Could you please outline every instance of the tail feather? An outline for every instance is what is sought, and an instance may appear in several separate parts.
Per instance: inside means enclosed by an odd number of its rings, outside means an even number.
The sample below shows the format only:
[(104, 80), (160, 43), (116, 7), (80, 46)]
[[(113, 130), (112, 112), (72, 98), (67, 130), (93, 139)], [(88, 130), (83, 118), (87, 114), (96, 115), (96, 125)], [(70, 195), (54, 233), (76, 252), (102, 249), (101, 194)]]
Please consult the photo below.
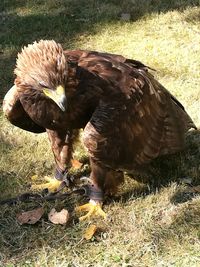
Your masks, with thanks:
[(174, 153), (183, 149), (185, 144), (185, 134), (192, 128), (197, 129), (197, 128), (190, 117), (187, 113), (184, 108), (178, 101), (174, 101), (174, 98), (170, 98), (173, 100), (169, 102), (168, 101), (167, 111), (167, 115), (164, 121), (164, 129), (163, 133), (161, 151), (161, 155)]
[(185, 144), (185, 135), (191, 128), (198, 129), (190, 117), (187, 113), (183, 105), (164, 87), (160, 83), (154, 79), (151, 79), (154, 87), (159, 93), (161, 99), (165, 99), (164, 103), (165, 105), (165, 110), (166, 114), (163, 121), (163, 133), (160, 141), (161, 141), (160, 155), (169, 154), (174, 153), (183, 149)]

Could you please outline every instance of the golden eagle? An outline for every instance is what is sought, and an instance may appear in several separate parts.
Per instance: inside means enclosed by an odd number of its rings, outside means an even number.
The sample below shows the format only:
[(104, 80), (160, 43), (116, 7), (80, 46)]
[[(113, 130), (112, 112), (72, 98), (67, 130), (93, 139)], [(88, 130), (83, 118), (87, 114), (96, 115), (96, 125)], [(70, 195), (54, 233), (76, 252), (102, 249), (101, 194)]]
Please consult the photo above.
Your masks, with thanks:
[(138, 61), (125, 58), (119, 55), (82, 50), (64, 51), (61, 45), (52, 40), (41, 40), (25, 47), (18, 56), (14, 72), (16, 76), (14, 86), (9, 90), (4, 99), (3, 108), (5, 115), (11, 123), (25, 130), (37, 133), (47, 132), (55, 158), (56, 166), (54, 185), (58, 185), (67, 172), (71, 157), (73, 144), (78, 129), (83, 129), (83, 143), (89, 154), (91, 168), (90, 181), (90, 202), (80, 209), (89, 211), (88, 215), (83, 216), (82, 219), (86, 218), (94, 212), (105, 217), (105, 213), (101, 210), (101, 204), (105, 193), (112, 193), (123, 180), (123, 171), (133, 172), (135, 170), (144, 168), (154, 159), (162, 155), (174, 153), (182, 149), (184, 145), (185, 133), (191, 128), (195, 128), (194, 124), (181, 103), (150, 74), (149, 67)]

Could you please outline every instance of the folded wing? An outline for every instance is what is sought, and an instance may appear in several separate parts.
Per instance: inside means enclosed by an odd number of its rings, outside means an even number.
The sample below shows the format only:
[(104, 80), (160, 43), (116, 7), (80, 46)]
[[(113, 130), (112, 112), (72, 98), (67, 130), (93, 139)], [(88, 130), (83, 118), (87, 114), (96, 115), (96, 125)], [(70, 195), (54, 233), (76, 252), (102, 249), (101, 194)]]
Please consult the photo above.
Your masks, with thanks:
[(4, 98), (3, 105), (3, 111), (8, 120), (14, 125), (22, 129), (35, 133), (40, 133), (45, 132), (45, 128), (42, 127), (36, 124), (28, 115), (25, 111), (20, 101), (18, 96), (17, 87), (14, 85), (7, 93)]

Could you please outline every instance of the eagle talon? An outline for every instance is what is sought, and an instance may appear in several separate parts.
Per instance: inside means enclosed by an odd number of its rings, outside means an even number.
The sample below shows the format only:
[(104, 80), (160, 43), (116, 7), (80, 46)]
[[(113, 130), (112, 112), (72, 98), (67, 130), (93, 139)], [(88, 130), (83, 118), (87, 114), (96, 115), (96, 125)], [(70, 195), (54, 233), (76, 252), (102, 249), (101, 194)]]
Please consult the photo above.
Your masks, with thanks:
[(53, 178), (45, 176), (44, 179), (45, 181), (46, 179), (47, 183), (45, 183), (33, 185), (31, 187), (32, 190), (37, 190), (37, 191), (41, 190), (48, 189), (49, 192), (54, 192), (58, 191), (62, 183), (62, 181), (60, 181), (55, 178)]
[(93, 216), (99, 216), (104, 218), (102, 219), (106, 219), (107, 215), (106, 214), (102, 209), (102, 204), (99, 202), (95, 202), (94, 200), (90, 200), (90, 202), (81, 206), (78, 207), (74, 210), (77, 212), (87, 211), (88, 213), (85, 215), (80, 217), (79, 220), (79, 221), (83, 221), (84, 220), (89, 219)]

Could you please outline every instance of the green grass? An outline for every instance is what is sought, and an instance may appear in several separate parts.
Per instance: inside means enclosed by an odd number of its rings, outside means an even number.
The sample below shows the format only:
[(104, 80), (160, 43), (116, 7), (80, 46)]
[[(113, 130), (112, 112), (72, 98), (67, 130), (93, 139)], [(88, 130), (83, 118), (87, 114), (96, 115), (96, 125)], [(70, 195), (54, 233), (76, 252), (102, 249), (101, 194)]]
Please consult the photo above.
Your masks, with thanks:
[[(166, 181), (164, 187), (160, 184), (157, 189), (137, 182), (128, 177), (115, 198), (106, 201), (104, 208), (110, 218), (105, 222), (100, 222), (102, 230), (90, 241), (83, 240), (82, 234), (90, 222), (77, 223), (76, 216), (73, 212), (74, 205), (83, 201), (80, 197), (72, 197), (68, 200), (49, 203), (44, 203), (45, 215), (42, 220), (35, 225), (21, 226), (16, 222), (16, 214), (21, 211), (33, 208), (39, 203), (24, 204), (20, 203), (14, 206), (1, 206), (0, 217), (0, 266), (6, 267), (23, 266), (27, 267), (46, 266), (50, 267), (65, 266), (131, 266), (135, 267), (154, 266), (196, 267), (200, 265), (200, 201), (199, 194), (189, 192), (185, 185), (180, 182), (181, 178), (188, 177), (192, 179), (194, 185), (198, 185), (200, 180), (200, 135), (198, 131), (189, 133), (187, 139), (186, 150), (179, 154), (156, 162), (156, 167), (160, 166), (162, 179)], [(196, 0), (180, 0), (176, 1), (158, 0), (136, 0), (132, 1), (104, 0), (61, 0), (57, 1), (51, 0), (44, 1), (40, 0), (2, 0), (0, 4), (0, 19), (1, 23), (0, 40), (0, 100), (12, 85), (14, 77), (13, 72), (16, 56), (23, 46), (36, 40), (43, 39), (54, 39), (62, 44), (66, 48), (80, 48), (104, 51), (116, 53), (139, 60), (156, 69), (155, 75), (163, 85), (179, 98), (199, 128), (200, 124), (200, 90), (199, 86), (200, 78), (200, 2)], [(53, 157), (45, 134), (37, 135), (25, 132), (9, 124), (1, 113), (0, 118), (0, 187), (1, 199), (8, 198), (27, 191), (31, 182), (31, 176), (37, 173), (40, 177), (53, 172)], [(72, 218), (69, 224), (65, 226), (52, 225), (47, 219), (48, 212), (54, 206), (60, 209), (64, 207), (69, 209), (72, 213)], [(120, 21), (121, 13), (130, 13), (131, 21)], [(78, 146), (75, 154), (76, 158), (81, 158), (85, 152)]]

